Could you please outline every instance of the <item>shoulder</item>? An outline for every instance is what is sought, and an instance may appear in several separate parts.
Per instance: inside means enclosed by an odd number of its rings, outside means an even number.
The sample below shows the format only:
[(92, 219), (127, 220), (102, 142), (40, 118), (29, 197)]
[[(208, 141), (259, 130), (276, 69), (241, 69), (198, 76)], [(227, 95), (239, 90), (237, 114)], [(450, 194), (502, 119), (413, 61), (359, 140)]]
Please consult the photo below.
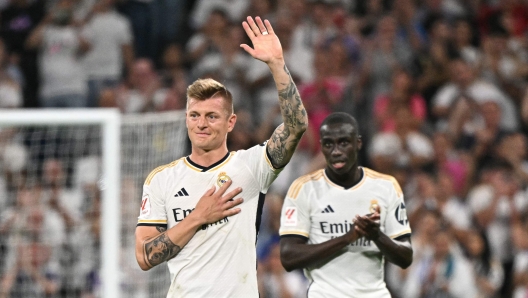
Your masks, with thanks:
[(394, 190), (399, 197), (403, 196), (403, 192), (399, 184), (396, 179), (392, 176), (391, 175), (383, 174), (368, 168), (364, 167), (363, 168), (365, 176), (370, 179), (375, 183), (380, 184), (380, 186), (384, 186), (390, 189), (394, 189)]
[(145, 185), (150, 185), (154, 178), (159, 176), (165, 174), (167, 169), (174, 168), (178, 163), (184, 159), (184, 157), (181, 158), (172, 162), (171, 163), (160, 166), (151, 171), (145, 180), (144, 186)]
[(324, 177), (324, 169), (320, 169), (309, 174), (301, 176), (293, 182), (288, 191), (287, 197), (291, 198), (292, 199), (297, 199), (298, 196), (301, 189), (306, 185), (312, 183), (321, 179)]

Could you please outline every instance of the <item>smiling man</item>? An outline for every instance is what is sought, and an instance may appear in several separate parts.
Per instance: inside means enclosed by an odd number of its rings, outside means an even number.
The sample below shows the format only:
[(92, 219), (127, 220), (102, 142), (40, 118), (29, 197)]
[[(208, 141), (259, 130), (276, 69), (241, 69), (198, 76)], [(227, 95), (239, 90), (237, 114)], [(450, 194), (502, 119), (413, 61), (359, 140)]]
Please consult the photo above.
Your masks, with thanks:
[(321, 149), (327, 163), (326, 168), (297, 179), (290, 188), (283, 206), (280, 231), (281, 261), (286, 270), (304, 268), (305, 275), (311, 281), (307, 297), (391, 297), (384, 281), (384, 259), (406, 269), (412, 263), (412, 250), (410, 242), (410, 229), (406, 214), (402, 191), (395, 178), (358, 166), (358, 152), (362, 145), (357, 122), (353, 117), (345, 113), (335, 113), (328, 116), (323, 122), (320, 128), (320, 137)]
[[(146, 179), (143, 189), (143, 198), (136, 233), (136, 257), (141, 269), (146, 270), (167, 261), (172, 282), (167, 297), (259, 297), (256, 275), (256, 243), (264, 195), (281, 170), (290, 160), (298, 143), (308, 124), (306, 113), (296, 87), (285, 65), (281, 45), (269, 22), (249, 17), (243, 26), (254, 46), (241, 45), (251, 56), (266, 63), (270, 69), (276, 84), (283, 121), (266, 143), (244, 150), (229, 152), (226, 144), (227, 134), (234, 128), (236, 121), (231, 93), (221, 84), (211, 79), (196, 80), (187, 90), (187, 105), (186, 122), (192, 147), (191, 154), (154, 170)], [(243, 198), (232, 199), (240, 193)]]

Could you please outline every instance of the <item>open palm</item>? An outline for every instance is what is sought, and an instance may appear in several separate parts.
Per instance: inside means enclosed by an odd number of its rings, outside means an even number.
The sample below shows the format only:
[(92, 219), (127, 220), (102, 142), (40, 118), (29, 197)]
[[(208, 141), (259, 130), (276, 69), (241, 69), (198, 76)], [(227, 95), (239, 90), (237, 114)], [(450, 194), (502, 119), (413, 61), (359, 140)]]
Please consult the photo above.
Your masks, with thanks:
[(262, 21), (260, 17), (255, 17), (256, 23), (252, 17), (247, 17), (247, 21), (243, 21), (243, 27), (253, 44), (253, 48), (252, 48), (246, 44), (241, 44), (240, 46), (253, 57), (266, 63), (283, 60), (283, 51), (279, 39), (275, 34), (269, 20)]

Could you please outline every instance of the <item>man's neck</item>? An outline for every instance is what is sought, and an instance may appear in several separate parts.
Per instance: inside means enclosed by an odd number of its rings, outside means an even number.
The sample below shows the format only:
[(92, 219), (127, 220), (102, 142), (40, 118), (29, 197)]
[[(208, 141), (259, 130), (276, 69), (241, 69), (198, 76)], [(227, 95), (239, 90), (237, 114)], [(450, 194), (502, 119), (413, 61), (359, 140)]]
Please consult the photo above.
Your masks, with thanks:
[(214, 150), (206, 151), (201, 149), (193, 148), (190, 156), (189, 157), (193, 162), (203, 167), (207, 167), (217, 162), (224, 157), (229, 152), (226, 146)]
[(362, 169), (358, 166), (354, 166), (352, 170), (348, 173), (341, 175), (337, 175), (330, 170), (326, 168), (326, 174), (331, 181), (347, 189), (352, 187), (356, 185), (362, 179), (364, 174)]

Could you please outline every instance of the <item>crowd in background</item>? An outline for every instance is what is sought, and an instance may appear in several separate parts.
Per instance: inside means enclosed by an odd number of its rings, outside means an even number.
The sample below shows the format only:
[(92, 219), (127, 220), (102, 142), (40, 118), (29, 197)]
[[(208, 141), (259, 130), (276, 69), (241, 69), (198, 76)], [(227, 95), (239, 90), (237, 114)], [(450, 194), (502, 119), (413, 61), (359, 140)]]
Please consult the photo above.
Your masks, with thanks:
[[(233, 94), (238, 123), (228, 139), (229, 150), (244, 149), (267, 139), (281, 120), (276, 89), (267, 66), (246, 54), (238, 45), (249, 42), (240, 23), (248, 15), (269, 19), (284, 49), (285, 59), (307, 109), (310, 125), (290, 165), (285, 169), (268, 194), (257, 248), (261, 297), (305, 297), (307, 282), (300, 272), (285, 272), (280, 263), (278, 232), (282, 202), (291, 181), (324, 165), (318, 142), (318, 125), (333, 111), (346, 111), (358, 119), (363, 143), (360, 164), (395, 177), (404, 190), (407, 214), (412, 228), (413, 264), (406, 271), (387, 264), (385, 279), (394, 297), (528, 297), (528, 0), (313, 0), (0, 0), (0, 108), (79, 108), (116, 107), (125, 114), (185, 109), (187, 86), (196, 78), (211, 77), (225, 84)], [(92, 297), (98, 292), (99, 192), (94, 179), (79, 179), (58, 157), (41, 160), (38, 181), (28, 183), (23, 171), (24, 142), (13, 142), (19, 135), (6, 129), (0, 131), (2, 152), (0, 188), (10, 190), (9, 198), (0, 192), (0, 297)], [(77, 250), (90, 248), (92, 258), (76, 258)], [(15, 238), (20, 247), (10, 248), (8, 244)], [(75, 169), (83, 173), (82, 163)]]

